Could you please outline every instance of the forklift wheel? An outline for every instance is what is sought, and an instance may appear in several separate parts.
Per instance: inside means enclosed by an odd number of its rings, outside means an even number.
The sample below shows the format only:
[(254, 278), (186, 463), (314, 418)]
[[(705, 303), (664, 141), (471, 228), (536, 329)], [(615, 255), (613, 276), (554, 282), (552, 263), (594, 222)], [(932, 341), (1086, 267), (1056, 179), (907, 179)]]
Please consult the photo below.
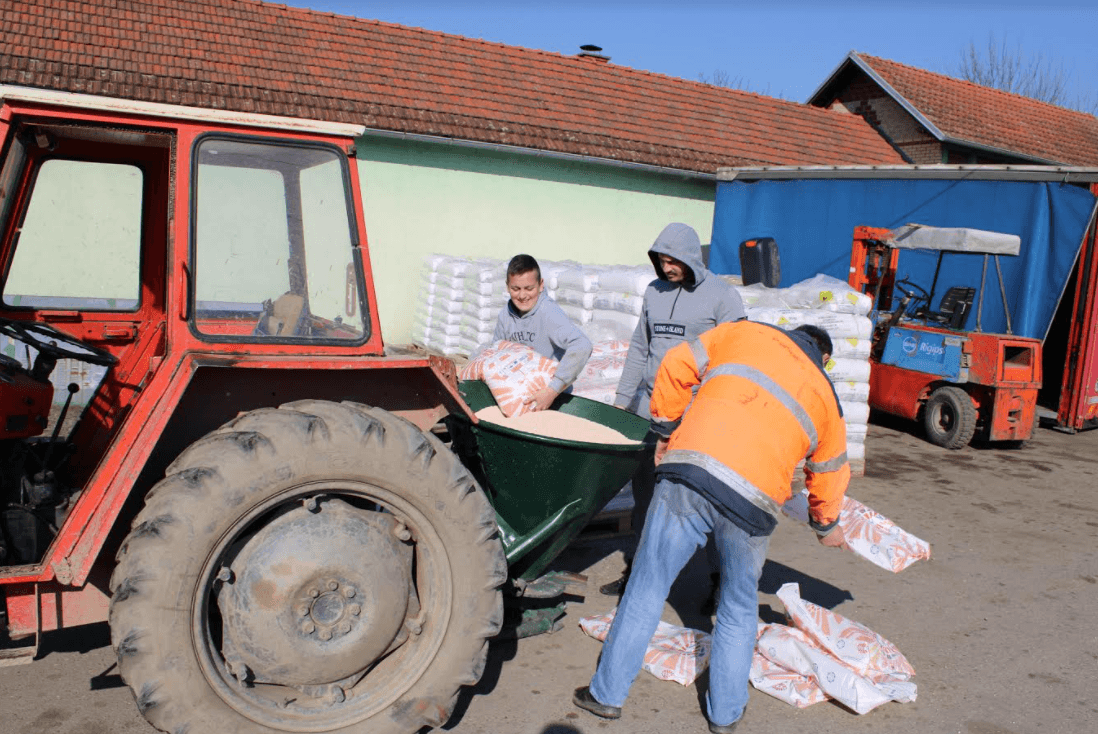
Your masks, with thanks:
[(924, 413), (924, 424), (928, 440), (937, 445), (950, 449), (959, 449), (968, 445), (975, 433), (977, 413), (971, 398), (965, 391), (957, 387), (947, 386), (938, 388), (932, 393), (925, 406)]

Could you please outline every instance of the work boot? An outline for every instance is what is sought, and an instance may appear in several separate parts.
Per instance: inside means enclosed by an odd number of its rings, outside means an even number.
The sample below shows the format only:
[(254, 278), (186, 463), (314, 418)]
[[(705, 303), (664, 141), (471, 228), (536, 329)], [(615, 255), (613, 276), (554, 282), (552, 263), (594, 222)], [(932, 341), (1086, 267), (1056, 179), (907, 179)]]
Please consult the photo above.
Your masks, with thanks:
[(588, 685), (574, 690), (573, 703), (577, 706), (599, 717), (609, 719), (618, 719), (621, 715), (621, 707), (608, 706), (601, 703), (592, 695)]
[(628, 578), (628, 573), (623, 573), (623, 575), (614, 581), (607, 583), (599, 587), (599, 591), (602, 595), (619, 597), (623, 594)]
[(713, 734), (733, 734), (736, 730), (738, 726), (743, 720), (746, 709), (741, 717), (734, 722), (728, 725), (717, 725), (712, 722), (708, 722), (709, 731)]

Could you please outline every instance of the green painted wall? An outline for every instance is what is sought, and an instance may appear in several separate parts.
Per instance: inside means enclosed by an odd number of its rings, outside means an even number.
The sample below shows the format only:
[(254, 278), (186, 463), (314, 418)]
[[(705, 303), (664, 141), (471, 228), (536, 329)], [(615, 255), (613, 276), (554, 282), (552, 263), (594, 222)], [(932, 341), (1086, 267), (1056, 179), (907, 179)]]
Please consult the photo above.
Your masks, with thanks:
[(508, 258), (520, 252), (550, 260), (569, 259), (595, 264), (647, 264), (646, 251), (667, 223), (678, 220), (694, 226), (704, 244), (710, 241), (715, 183), (633, 170), (453, 146), (367, 136), (360, 139), (357, 153), (363, 193), (368, 241), (383, 335), (387, 343), (409, 342), (424, 256), (431, 253)]

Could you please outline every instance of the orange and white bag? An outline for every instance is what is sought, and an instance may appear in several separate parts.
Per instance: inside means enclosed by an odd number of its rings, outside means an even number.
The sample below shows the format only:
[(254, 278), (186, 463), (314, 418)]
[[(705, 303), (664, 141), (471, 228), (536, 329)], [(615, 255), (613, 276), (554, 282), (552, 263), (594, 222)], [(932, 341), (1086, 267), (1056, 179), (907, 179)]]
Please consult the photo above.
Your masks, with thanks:
[[(671, 680), (685, 686), (692, 684), (696, 678), (708, 665), (712, 642), (711, 635), (689, 628), (681, 627), (660, 621), (645, 653), (642, 668), (662, 680)], [(610, 613), (582, 618), (579, 622), (581, 629), (589, 636), (604, 642), (617, 612), (615, 608)]]
[(499, 341), (484, 349), (465, 366), (459, 375), (462, 380), (481, 380), (487, 384), (504, 416), (511, 417), (523, 414), (531, 410), (525, 401), (548, 386), (558, 366), (558, 361), (543, 356), (527, 346), (507, 341)]

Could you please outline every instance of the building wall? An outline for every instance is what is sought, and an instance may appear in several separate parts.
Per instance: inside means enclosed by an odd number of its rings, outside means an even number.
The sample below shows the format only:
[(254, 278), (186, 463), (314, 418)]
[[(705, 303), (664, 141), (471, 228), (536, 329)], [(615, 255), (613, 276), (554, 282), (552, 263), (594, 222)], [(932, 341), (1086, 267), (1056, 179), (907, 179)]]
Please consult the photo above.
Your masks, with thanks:
[(697, 230), (703, 244), (710, 242), (715, 182), (583, 162), (568, 162), (483, 149), (366, 136), (359, 140), (357, 153), (363, 193), (368, 241), (382, 331), (387, 343), (407, 342), (410, 338), (414, 308), (420, 297), (419, 283), (425, 256), (432, 253), (507, 258), (522, 252), (544, 259), (569, 259), (592, 264), (647, 264), (647, 250), (660, 230), (671, 221), (687, 222)]

